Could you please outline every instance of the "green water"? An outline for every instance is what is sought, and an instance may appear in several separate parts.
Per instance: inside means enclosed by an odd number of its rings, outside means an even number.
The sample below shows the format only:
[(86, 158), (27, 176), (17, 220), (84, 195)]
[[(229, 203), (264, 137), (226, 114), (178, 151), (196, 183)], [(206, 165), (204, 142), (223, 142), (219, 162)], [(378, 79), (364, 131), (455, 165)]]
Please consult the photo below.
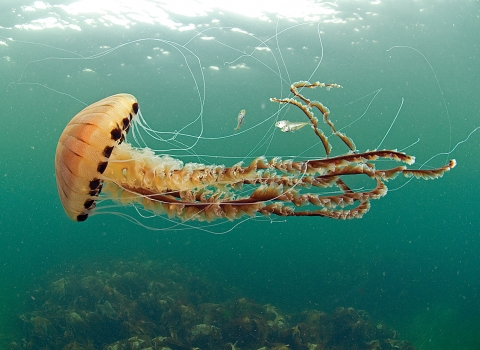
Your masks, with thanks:
[[(313, 308), (328, 311), (340, 306), (366, 310), (375, 320), (388, 323), (419, 349), (480, 349), (479, 290), (480, 286), (478, 213), (479, 177), (478, 156), (480, 152), (478, 132), (449, 155), (440, 155), (429, 161), (427, 167), (442, 166), (450, 157), (458, 160), (458, 166), (439, 180), (427, 181), (397, 179), (387, 184), (392, 191), (378, 201), (373, 201), (371, 211), (361, 220), (337, 221), (323, 218), (259, 219), (246, 220), (224, 235), (211, 234), (230, 230), (236, 223), (221, 222), (219, 226), (200, 226), (180, 231), (164, 218), (143, 219), (131, 208), (114, 208), (163, 231), (151, 231), (113, 215), (95, 215), (82, 224), (68, 221), (57, 196), (53, 163), (57, 140), (67, 121), (86, 105), (117, 92), (127, 92), (137, 96), (143, 115), (153, 129), (171, 132), (164, 137), (172, 137), (175, 131), (198, 136), (202, 131), (198, 117), (201, 113), (204, 139), (177, 136), (170, 144), (153, 140), (147, 146), (160, 149), (181, 149), (166, 152), (183, 160), (231, 165), (249, 155), (324, 157), (317, 138), (305, 128), (291, 135), (272, 130), (278, 106), (270, 102), (269, 97), (287, 97), (289, 84), (300, 79), (340, 83), (344, 89), (308, 92), (309, 97), (320, 100), (331, 110), (331, 118), (339, 129), (364, 116), (343, 131), (354, 140), (359, 151), (376, 148), (384, 138), (404, 99), (401, 111), (381, 147), (404, 149), (417, 157), (417, 166), (442, 152), (447, 152), (479, 125), (479, 84), (478, 1), (369, 3), (339, 1), (334, 15), (326, 15), (314, 21), (276, 19), (274, 14), (267, 12), (268, 21), (219, 10), (192, 17), (168, 13), (174, 22), (192, 26), (190, 30), (171, 29), (157, 22), (143, 23), (124, 12), (116, 17), (131, 20), (128, 28), (108, 21), (110, 17), (90, 12), (73, 15), (56, 6), (29, 11), (16, 3), (1, 4), (0, 95), (2, 130), (0, 169), (2, 195), (0, 221), (1, 273), (0, 298), (0, 331), (7, 339), (26, 298), (24, 291), (55, 265), (100, 257), (125, 258), (142, 253), (147, 257), (197, 265), (214, 276), (224, 276), (220, 282), (236, 286), (256, 302), (273, 304), (291, 312)], [(52, 28), (34, 29), (21, 25), (44, 23), (35, 20), (55, 17), (57, 25)], [(239, 110), (248, 110), (241, 133), (233, 134)], [(332, 139), (335, 154), (346, 152), (344, 145)], [(303, 116), (292, 110), (279, 117), (292, 120)], [(82, 29), (58, 28), (70, 23)], [(205, 157), (192, 157), (188, 145), (197, 154)]]

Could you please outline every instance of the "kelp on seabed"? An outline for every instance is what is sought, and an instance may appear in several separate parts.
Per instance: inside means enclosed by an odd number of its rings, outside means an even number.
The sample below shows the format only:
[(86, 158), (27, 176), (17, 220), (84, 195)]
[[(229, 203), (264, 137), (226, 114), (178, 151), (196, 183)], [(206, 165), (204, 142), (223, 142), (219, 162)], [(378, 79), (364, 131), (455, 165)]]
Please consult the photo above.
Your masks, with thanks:
[(63, 269), (56, 267), (26, 294), (26, 310), (18, 319), (18, 339), (10, 344), (9, 349), (62, 349), (66, 350), (81, 349), (176, 349), (180, 350), (193, 349), (313, 349), (415, 349), (410, 343), (399, 339), (397, 332), (383, 324), (373, 322), (366, 312), (349, 308), (338, 308), (331, 314), (315, 310), (308, 310), (295, 314), (287, 314), (270, 304), (260, 305), (225, 288), (215, 285), (170, 261), (164, 262), (134, 259), (130, 261), (115, 261), (106, 263), (88, 262)]

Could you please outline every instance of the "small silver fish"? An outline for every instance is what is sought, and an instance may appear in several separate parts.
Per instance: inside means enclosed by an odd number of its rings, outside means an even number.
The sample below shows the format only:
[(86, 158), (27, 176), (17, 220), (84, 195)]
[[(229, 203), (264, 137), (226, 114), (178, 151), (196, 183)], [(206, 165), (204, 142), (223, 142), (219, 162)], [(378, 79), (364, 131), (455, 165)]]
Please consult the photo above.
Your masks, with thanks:
[(292, 122), (285, 120), (280, 120), (282, 121), (277, 121), (275, 124), (276, 127), (280, 128), (282, 132), (292, 132), (296, 130), (298, 130), (307, 125), (311, 123), (307, 122)]
[(235, 131), (239, 130), (242, 124), (245, 117), (246, 111), (245, 109), (242, 109), (239, 113), (237, 117), (237, 125), (235, 129), (234, 129)]

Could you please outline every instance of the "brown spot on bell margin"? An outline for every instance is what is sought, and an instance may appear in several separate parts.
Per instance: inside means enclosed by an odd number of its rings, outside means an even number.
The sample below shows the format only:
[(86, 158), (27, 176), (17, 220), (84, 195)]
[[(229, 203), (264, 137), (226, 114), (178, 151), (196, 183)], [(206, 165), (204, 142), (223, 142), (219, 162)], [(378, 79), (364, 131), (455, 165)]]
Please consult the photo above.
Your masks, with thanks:
[(123, 121), (123, 128), (124, 130), (128, 128), (130, 123), (130, 122), (129, 118), (123, 118), (122, 123)]
[(94, 196), (98, 196), (100, 193), (102, 189), (103, 184), (100, 184), (100, 186), (98, 188), (94, 189), (89, 192), (89, 195)]
[(112, 146), (106, 146), (103, 151), (103, 155), (107, 158), (109, 158), (112, 152), (114, 147)]
[(132, 108), (135, 114), (137, 114), (139, 109), (138, 103), (133, 103)]
[(93, 209), (94, 206), (95, 208), (95, 201), (91, 199), (89, 199), (84, 202), (84, 208), (87, 209)]
[(86, 220), (88, 218), (88, 214), (86, 213), (81, 213), (83, 214), (79, 214), (76, 218), (78, 222), (82, 222)]
[(91, 181), (90, 180), (89, 186), (91, 190), (95, 190), (99, 188), (101, 183), (101, 180), (99, 179), (95, 179)]
[(108, 162), (100, 162), (97, 167), (97, 171), (102, 175), (105, 170), (108, 164)]
[(115, 141), (119, 140), (122, 136), (122, 130), (120, 128), (116, 128), (111, 131), (111, 136), (114, 141)]

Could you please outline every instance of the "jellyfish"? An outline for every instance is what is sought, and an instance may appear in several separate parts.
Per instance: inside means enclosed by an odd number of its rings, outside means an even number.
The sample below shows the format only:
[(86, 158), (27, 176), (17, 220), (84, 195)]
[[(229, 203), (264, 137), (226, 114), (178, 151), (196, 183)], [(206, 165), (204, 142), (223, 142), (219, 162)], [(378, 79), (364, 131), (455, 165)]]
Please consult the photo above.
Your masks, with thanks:
[[(98, 201), (108, 199), (118, 204), (139, 206), (155, 215), (165, 215), (183, 220), (213, 221), (219, 219), (235, 220), (245, 216), (315, 216), (343, 219), (361, 218), (370, 208), (370, 201), (385, 196), (387, 192), (386, 182), (400, 175), (425, 179), (437, 179), (456, 165), (455, 159), (443, 166), (433, 169), (410, 169), (406, 166), (414, 163), (415, 158), (402, 152), (387, 149), (358, 152), (353, 141), (346, 135), (337, 131), (329, 116), (330, 110), (320, 102), (308, 99), (300, 92), (301, 88), (341, 88), (339, 84), (310, 83), (303, 80), (291, 85), (292, 98), (270, 98), (272, 102), (291, 105), (300, 109), (306, 116), (325, 151), (324, 157), (302, 160), (258, 157), (248, 164), (238, 163), (232, 166), (195, 163), (187, 163), (167, 155), (156, 154), (149, 148), (134, 147), (127, 139), (128, 132), (134, 128), (142, 127), (142, 117), (137, 99), (129, 94), (117, 94), (101, 100), (83, 109), (67, 124), (58, 142), (55, 159), (55, 169), (58, 193), (66, 214), (72, 221), (84, 221), (94, 213)], [(330, 157), (330, 142), (318, 125), (320, 121), (315, 117), (314, 112), (320, 112), (324, 123), (346, 144), (348, 151), (340, 155)], [(366, 176), (373, 181), (373, 189), (350, 188), (343, 179), (352, 176)], [(383, 159), (392, 160), (403, 165), (377, 170), (376, 161)]]

